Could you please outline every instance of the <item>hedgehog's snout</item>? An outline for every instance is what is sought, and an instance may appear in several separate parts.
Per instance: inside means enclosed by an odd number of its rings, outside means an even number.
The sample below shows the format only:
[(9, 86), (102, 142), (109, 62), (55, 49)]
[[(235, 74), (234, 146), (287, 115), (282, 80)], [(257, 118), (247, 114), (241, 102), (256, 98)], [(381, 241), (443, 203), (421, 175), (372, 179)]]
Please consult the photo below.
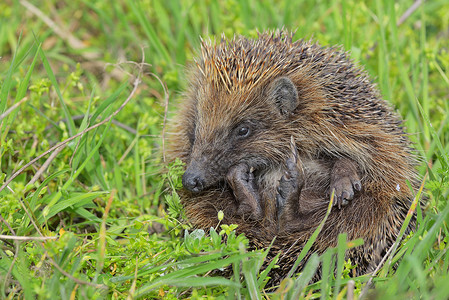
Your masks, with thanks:
[(205, 186), (205, 180), (201, 171), (197, 169), (189, 167), (188, 167), (185, 173), (183, 174), (182, 179), (182, 183), (185, 188), (190, 191), (196, 193), (203, 191), (203, 190)]

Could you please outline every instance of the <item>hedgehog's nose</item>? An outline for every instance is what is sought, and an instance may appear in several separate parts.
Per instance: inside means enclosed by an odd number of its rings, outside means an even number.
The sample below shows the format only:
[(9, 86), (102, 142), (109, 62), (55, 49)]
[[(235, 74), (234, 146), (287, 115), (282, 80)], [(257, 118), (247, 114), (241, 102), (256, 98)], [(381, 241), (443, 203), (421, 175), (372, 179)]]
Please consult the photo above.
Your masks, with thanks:
[(182, 178), (182, 183), (185, 188), (190, 191), (193, 192), (197, 193), (202, 191), (204, 187), (204, 180), (201, 175), (194, 171), (187, 170), (184, 174)]

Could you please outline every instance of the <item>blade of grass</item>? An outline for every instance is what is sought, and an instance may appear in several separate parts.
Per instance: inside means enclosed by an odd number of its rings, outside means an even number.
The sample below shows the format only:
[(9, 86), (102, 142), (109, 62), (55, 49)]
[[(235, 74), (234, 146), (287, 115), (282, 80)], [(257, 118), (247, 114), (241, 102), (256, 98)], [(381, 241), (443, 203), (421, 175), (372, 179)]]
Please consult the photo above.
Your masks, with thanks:
[[(33, 72), (37, 59), (39, 50), (41, 45), (39, 44), (37, 50), (24, 78), (20, 83), (18, 88), (17, 91), (14, 104), (17, 103), (26, 96), (26, 94), (30, 80), (32, 72)], [(8, 128), (10, 128), (18, 112), (17, 108), (14, 112), (9, 115), (7, 120), (5, 123), (6, 127), (5, 125), (6, 130), (3, 132), (1, 140), (5, 140), (8, 133)], [(11, 68), (14, 63), (14, 61), (15, 55), (11, 64)], [(7, 78), (12, 75), (8, 72)], [(0, 98), (0, 101), (2, 101), (3, 98)], [(1, 126), (1, 129), (3, 129), (3, 126)], [(2, 111), (0, 108), (0, 112)], [(2, 88), (3, 90), (3, 85)]]
[[(2, 250), (0, 253), (1, 257), (0, 262), (0, 270), (5, 271), (9, 270), (12, 266), (11, 274), (20, 284), (24, 292), (25, 299), (35, 299), (33, 295), (33, 285), (35, 284), (35, 280), (30, 276), (26, 266), (21, 263), (26, 261), (23, 251), (19, 249), (19, 253), (17, 255), (17, 259), (10, 259)], [(6, 274), (6, 272), (3, 273)]]
[(92, 157), (97, 152), (103, 141), (112, 123), (112, 117), (107, 124), (99, 140), (96, 145), (92, 150), (86, 157), (86, 158), (76, 171), (72, 175), (65, 183), (62, 187), (52, 198), (48, 204), (43, 211), (44, 220), (48, 220), (47, 216), (50, 212), (50, 210), (57, 202), (62, 196), (62, 192), (66, 190), (74, 181), (80, 174), (87, 164), (89, 164)]
[[(264, 287), (263, 284), (263, 283), (268, 276), (270, 271), (272, 270), (279, 258), (281, 254), (281, 252), (279, 252), (271, 261), (269, 265), (259, 274), (258, 282), (258, 286), (262, 288)], [(264, 261), (268, 253), (271, 248), (267, 248), (264, 253), (263, 257)]]
[[(77, 168), (81, 159), (82, 159), (82, 155), (81, 151), (77, 151), (77, 150), (82, 148), (81, 144), (86, 145), (85, 141), (86, 141), (89, 135), (82, 135), (75, 139), (70, 143), (68, 145), (73, 151), (74, 152), (72, 156), (71, 161), (72, 172), (74, 172)], [(94, 90), (92, 90), (91, 96), (89, 100), (88, 106), (81, 124), (78, 129), (77, 133), (83, 132), (88, 126), (89, 124), (89, 118), (92, 102), (92, 100), (94, 96)]]
[[(426, 179), (426, 177), (425, 177), (422, 182), (420, 187), (412, 202), (408, 211), (405, 219), (402, 225), (399, 233), (394, 244), (393, 243), (393, 248), (389, 256), (387, 264), (387, 268), (384, 270), (388, 271), (391, 266), (392, 268), (392, 261), (397, 249), (400, 244), (402, 240), (406, 230), (407, 230), (410, 223), (411, 219), (414, 215), (419, 201), (420, 201)], [(384, 273), (382, 277), (383, 277), (387, 276)]]
[(432, 125), (432, 124), (428, 116), (418, 101), (416, 101), (417, 106), (425, 123), (427, 128), (428, 128), (433, 139), (436, 143), (438, 150), (439, 150), (443, 165), (446, 169), (449, 167), (449, 163), (446, 152), (437, 133)]
[[(44, 67), (57, 95), (64, 113), (68, 126), (70, 136), (72, 136), (76, 130), (75, 129), (75, 125), (70, 113), (70, 112), (66, 104), (59, 88), (59, 85), (57, 81), (53, 71), (49, 63), (43, 50), (42, 50), (39, 46), (38, 51), (42, 60)], [(40, 43), (36, 36), (36, 41), (39, 45)]]
[(175, 279), (185, 279), (190, 276), (194, 276), (200, 274), (205, 273), (211, 270), (218, 269), (222, 268), (231, 264), (235, 262), (240, 261), (246, 258), (255, 255), (252, 253), (247, 253), (243, 254), (239, 254), (231, 256), (227, 258), (216, 261), (209, 262), (198, 265), (196, 265), (182, 269), (177, 270), (158, 278), (153, 281), (149, 283), (144, 285), (136, 291), (136, 295), (140, 296), (146, 294), (151, 290), (165, 284), (170, 280)]
[(345, 261), (345, 253), (347, 249), (347, 233), (343, 233), (345, 234), (339, 234), (338, 238), (337, 253), (337, 262), (336, 275), (336, 279), (334, 293), (334, 299), (336, 299), (338, 295), (340, 290), (341, 280), (343, 270)]
[[(143, 190), (141, 178), (142, 174), (143, 174), (140, 168), (139, 149), (139, 143), (136, 143), (134, 147), (134, 158), (133, 163), (134, 161), (135, 182), (134, 182), (136, 190), (136, 194), (140, 199), (143, 194)], [(138, 140), (138, 136), (136, 136), (137, 141)]]
[(11, 88), (12, 80), (12, 76), (15, 69), (15, 63), (17, 58), (16, 55), (18, 48), (20, 44), (21, 37), (21, 33), (18, 40), (18, 43), (14, 52), (10, 66), (4, 79), (0, 90), (0, 114), (2, 114), (6, 109), (8, 96)]
[(313, 253), (307, 262), (299, 277), (295, 280), (293, 288), (289, 291), (289, 299), (299, 299), (304, 289), (311, 280), (312, 278), (316, 273), (319, 266), (320, 260), (319, 256), (315, 253)]
[(403, 84), (405, 86), (405, 90), (408, 97), (409, 105), (413, 113), (415, 119), (418, 123), (420, 128), (423, 128), (419, 116), (418, 110), (416, 105), (417, 101), (415, 101), (416, 97), (414, 88), (409, 77), (408, 78), (409, 70), (405, 66), (402, 59), (403, 57), (401, 54), (400, 50), (398, 32), (397, 21), (394, 2), (390, 1), (387, 1), (388, 5), (389, 21), (390, 33), (391, 31), (390, 40), (391, 44), (394, 51), (396, 55), (396, 60), (399, 70), (399, 74)]
[(327, 211), (325, 216), (309, 239), (304, 247), (301, 251), (293, 266), (287, 275), (288, 278), (291, 278), (295, 272), (297, 268), (301, 262), (305, 257), (311, 248), (316, 239), (324, 226), (325, 223), (329, 215), (330, 215), (333, 204), (334, 198), (334, 192), (332, 192), (331, 199), (329, 203)]
[(397, 286), (402, 287), (405, 289), (407, 285), (408, 274), (410, 273), (412, 266), (407, 260), (415, 260), (422, 262), (424, 258), (428, 252), (433, 246), (433, 244), (437, 237), (437, 233), (438, 233), (442, 225), (445, 221), (449, 214), (449, 205), (446, 205), (443, 211), (440, 212), (431, 228), (427, 232), (427, 234), (423, 238), (416, 246), (414, 250), (408, 257), (409, 257), (405, 262), (400, 264), (398, 268), (397, 273), (403, 275), (398, 277), (399, 281)]
[[(123, 82), (107, 99), (103, 101), (93, 113), (91, 117), (91, 119), (95, 122), (99, 115), (105, 112), (108, 107), (118, 99), (118, 98), (125, 89), (129, 86), (129, 82)], [(102, 119), (103, 120), (109, 115), (105, 114)]]
[[(250, 7), (250, 4), (248, 0), (241, 0), (243, 1), (239, 1), (241, 13), (242, 13), (242, 18), (247, 28), (251, 28), (254, 27), (252, 20), (254, 19), (253, 17), (253, 13)], [(218, 18), (218, 14), (214, 16)]]
[[(200, 264), (208, 261), (222, 258), (224, 255), (220, 253), (213, 253), (202, 256), (194, 257), (182, 260), (182, 261), (175, 262), (157, 266), (144, 269), (139, 271), (139, 277), (144, 276), (155, 273), (160, 270), (173, 267), (179, 265)], [(121, 276), (117, 277), (111, 278), (111, 282), (115, 283), (125, 281), (134, 278), (134, 276)]]
[[(216, 286), (223, 286), (236, 288), (240, 288), (240, 285), (235, 282), (225, 278), (221, 277), (192, 277), (190, 278), (176, 278), (167, 280), (162, 284), (167, 285), (181, 287), (195, 287)], [(144, 295), (140, 293), (139, 296)]]
[(322, 262), (321, 267), (322, 265), (321, 271), (322, 269), (321, 276), (321, 292), (320, 299), (329, 299), (330, 297), (330, 284), (329, 282), (331, 278), (331, 274), (334, 268), (334, 261), (332, 257), (334, 253), (333, 249), (328, 249), (322, 256), (321, 258)]
[(146, 11), (142, 7), (140, 2), (135, 3), (134, 1), (130, 1), (128, 4), (144, 30), (145, 33), (150, 42), (151, 48), (152, 46), (161, 57), (166, 64), (170, 65), (172, 60), (167, 50), (164, 46), (156, 33), (155, 29), (153, 27), (150, 22), (149, 23), (150, 18), (144, 16), (143, 12)]
[(386, 29), (384, 24), (385, 22), (383, 2), (382, 0), (376, 0), (376, 4), (377, 20), (379, 27), (379, 33), (380, 37), (379, 39), (379, 43), (378, 66), (378, 73), (380, 86), (383, 94), (386, 99), (393, 99), (392, 91), (389, 80), (388, 76), (389, 72), (389, 53), (387, 45), (386, 36)]
[[(241, 286), (240, 281), (240, 263), (238, 262), (233, 262), (235, 263), (232, 263), (233, 276), (234, 282), (237, 284), (235, 285)], [(229, 295), (228, 294), (228, 299), (241, 299), (242, 296), (241, 295), (240, 288), (236, 288), (235, 286), (230, 286)]]
[(80, 207), (81, 208), (77, 208), (73, 211), (80, 216), (81, 216), (87, 220), (88, 220), (94, 223), (95, 224), (101, 223), (101, 219), (96, 216), (84, 208)]
[(45, 179), (39, 186), (31, 195), (30, 193), (31, 199), (29, 203), (30, 207), (34, 210), (38, 203), (38, 198), (42, 190), (52, 181), (56, 178), (70, 171), (70, 169), (62, 169), (46, 177)]
[(79, 207), (83, 206), (88, 203), (89, 203), (94, 199), (98, 197), (107, 193), (108, 192), (93, 192), (77, 194), (72, 195), (68, 195), (65, 199), (58, 202), (54, 205), (49, 208), (47, 213), (42, 215), (38, 217), (38, 223), (40, 224), (44, 221), (44, 217), (46, 221), (53, 216), (67, 208), (72, 206)]
[[(430, 110), (429, 91), (429, 84), (428, 86), (429, 78), (428, 79), (429, 74), (427, 56), (425, 55), (427, 46), (426, 27), (427, 29), (425, 16), (424, 5), (422, 5), (420, 9), (420, 19), (421, 23), (420, 38), (421, 68), (420, 73), (422, 77), (421, 82), (421, 87), (422, 91), (421, 95), (422, 99), (421, 100), (424, 112), (428, 115)], [(429, 141), (430, 134), (427, 126), (423, 126), (425, 127), (420, 129), (422, 130), (424, 129), (425, 136)]]
[[(246, 285), (249, 293), (249, 297), (252, 299), (261, 299), (261, 294), (257, 284), (256, 275), (258, 273), (258, 269), (256, 265), (255, 265), (257, 257), (253, 257), (250, 259), (243, 259), (241, 263), (242, 265), (242, 272), (244, 276)], [(239, 245), (240, 251), (242, 255), (246, 253), (246, 250), (242, 243)]]

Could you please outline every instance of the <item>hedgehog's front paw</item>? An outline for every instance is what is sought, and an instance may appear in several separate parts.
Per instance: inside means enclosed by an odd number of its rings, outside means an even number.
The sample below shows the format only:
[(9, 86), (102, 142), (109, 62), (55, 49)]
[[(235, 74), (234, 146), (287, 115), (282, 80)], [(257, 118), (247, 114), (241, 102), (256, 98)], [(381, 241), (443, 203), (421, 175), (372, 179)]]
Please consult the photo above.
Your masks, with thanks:
[(233, 191), (235, 197), (238, 203), (238, 207), (237, 212), (242, 215), (251, 215), (259, 219), (262, 215), (262, 209), (260, 203), (260, 198), (258, 193), (254, 175), (251, 171), (249, 166), (245, 163), (241, 163), (234, 166), (229, 169), (227, 176), (227, 180)]
[(328, 194), (330, 196), (333, 190), (335, 191), (334, 200), (334, 206), (336, 205), (340, 210), (342, 206), (346, 206), (354, 197), (355, 193), (361, 191), (362, 187), (359, 175), (357, 171), (357, 167), (355, 162), (349, 159), (344, 158), (336, 161), (332, 169), (330, 186)]

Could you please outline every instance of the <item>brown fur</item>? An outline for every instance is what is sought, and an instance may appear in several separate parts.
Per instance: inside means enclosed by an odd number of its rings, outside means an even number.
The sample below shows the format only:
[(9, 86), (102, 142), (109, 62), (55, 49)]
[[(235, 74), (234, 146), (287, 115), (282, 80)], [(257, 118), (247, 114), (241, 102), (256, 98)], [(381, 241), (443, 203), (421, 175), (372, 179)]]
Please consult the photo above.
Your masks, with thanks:
[[(191, 72), (188, 89), (180, 107), (175, 127), (170, 139), (171, 157), (180, 157), (191, 168), (202, 174), (201, 189), (197, 194), (184, 189), (180, 192), (187, 216), (193, 225), (207, 230), (218, 223), (217, 212), (223, 210), (225, 218), (222, 223), (233, 223), (252, 240), (255, 245), (265, 247), (276, 237), (274, 248), (284, 252), (294, 245), (280, 262), (287, 271), (304, 244), (324, 217), (329, 201), (330, 188), (351, 188), (350, 178), (360, 179), (362, 188), (361, 192), (354, 190), (354, 198), (340, 209), (334, 207), (322, 231), (314, 245), (314, 251), (321, 252), (336, 244), (338, 233), (347, 232), (349, 239), (364, 238), (364, 245), (347, 252), (347, 258), (358, 264), (357, 275), (371, 271), (397, 236), (413, 197), (407, 185), (407, 181), (416, 187), (415, 161), (399, 119), (386, 102), (380, 99), (379, 93), (364, 71), (349, 60), (346, 53), (334, 48), (324, 48), (307, 41), (292, 41), (292, 34), (287, 32), (264, 32), (254, 41), (241, 36), (230, 40), (223, 39), (216, 46), (211, 42), (202, 42), (201, 54)], [(277, 189), (287, 170), (287, 160), (293, 155), (289, 144), (293, 137), (297, 153), (299, 174), (296, 178), (296, 194), (282, 207), (276, 206)], [(298, 102), (291, 111), (273, 102), (272, 82), (281, 77), (289, 79), (296, 87)], [(231, 171), (240, 164), (252, 167), (250, 171), (237, 174), (250, 174), (255, 179), (241, 178)], [(252, 129), (249, 137), (242, 139), (234, 132), (243, 127)], [(260, 213), (254, 213), (253, 203), (260, 204)], [(281, 207), (284, 211), (279, 218), (278, 212)]]

